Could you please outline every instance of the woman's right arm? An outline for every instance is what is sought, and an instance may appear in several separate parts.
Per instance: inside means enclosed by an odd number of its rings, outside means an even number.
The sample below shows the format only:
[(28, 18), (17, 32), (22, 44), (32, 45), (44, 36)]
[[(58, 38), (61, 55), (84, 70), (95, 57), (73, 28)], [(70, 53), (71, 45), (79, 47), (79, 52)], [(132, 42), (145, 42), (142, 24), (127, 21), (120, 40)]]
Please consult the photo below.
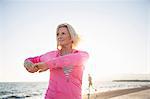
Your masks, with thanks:
[(28, 72), (33, 73), (38, 71), (39, 69), (35, 66), (33, 65), (36, 63), (42, 62), (40, 61), (40, 57), (42, 56), (36, 56), (38, 57), (33, 57), (27, 58), (24, 62), (24, 66)]
[[(47, 65), (47, 63), (46, 65), (44, 61), (46, 61), (48, 57), (48, 60), (50, 57), (50, 59), (54, 57), (55, 55), (56, 57), (56, 51), (50, 51), (52, 52), (48, 52), (42, 55), (34, 57), (27, 58), (24, 63), (26, 63), (24, 65), (28, 72), (33, 73), (38, 71), (41, 72), (48, 70), (49, 68)], [(26, 64), (27, 62), (27, 66)]]

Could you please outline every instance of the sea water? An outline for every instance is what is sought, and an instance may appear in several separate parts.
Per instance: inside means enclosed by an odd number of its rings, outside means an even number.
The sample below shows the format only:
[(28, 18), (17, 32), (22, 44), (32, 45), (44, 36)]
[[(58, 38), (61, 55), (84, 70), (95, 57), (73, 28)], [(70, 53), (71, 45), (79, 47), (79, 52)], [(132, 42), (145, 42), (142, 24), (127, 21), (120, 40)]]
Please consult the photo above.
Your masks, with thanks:
[[(48, 83), (46, 82), (0, 82), (0, 99), (44, 99), (44, 95), (48, 86)], [(150, 82), (94, 82), (93, 84), (93, 88), (91, 88), (91, 92), (102, 92), (113, 90), (123, 89), (130, 88), (135, 88), (145, 86), (150, 86)], [(88, 86), (85, 86), (81, 89), (83, 89), (83, 94), (87, 94), (89, 91)], [(96, 88), (96, 91), (95, 90)]]

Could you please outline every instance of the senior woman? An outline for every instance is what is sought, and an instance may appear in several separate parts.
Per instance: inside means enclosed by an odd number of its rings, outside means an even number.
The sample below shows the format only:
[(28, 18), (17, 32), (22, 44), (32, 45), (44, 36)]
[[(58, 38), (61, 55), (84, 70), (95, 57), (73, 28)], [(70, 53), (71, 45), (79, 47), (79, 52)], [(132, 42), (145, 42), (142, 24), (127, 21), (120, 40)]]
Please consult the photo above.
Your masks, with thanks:
[(49, 84), (45, 95), (45, 99), (81, 99), (82, 97), (81, 91), (83, 70), (84, 68), (84, 63), (88, 58), (89, 56), (87, 52), (74, 49), (77, 45), (79, 40), (79, 36), (78, 35), (75, 31), (72, 26), (66, 23), (58, 25), (56, 32), (57, 44), (57, 50), (48, 52), (42, 55), (34, 57), (30, 57), (24, 60), (24, 66), (28, 72), (33, 73), (38, 71), (41, 72), (45, 71), (49, 69), (50, 73), (50, 75)]

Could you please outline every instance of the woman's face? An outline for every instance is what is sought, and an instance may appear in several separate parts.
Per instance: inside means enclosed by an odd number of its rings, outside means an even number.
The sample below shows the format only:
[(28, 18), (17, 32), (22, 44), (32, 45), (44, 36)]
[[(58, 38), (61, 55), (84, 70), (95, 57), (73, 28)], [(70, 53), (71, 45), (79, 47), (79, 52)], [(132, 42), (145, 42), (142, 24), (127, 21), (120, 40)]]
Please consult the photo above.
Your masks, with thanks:
[(58, 29), (58, 33), (56, 34), (57, 38), (57, 41), (58, 45), (63, 46), (65, 46), (71, 43), (72, 43), (71, 37), (69, 32), (67, 28), (66, 27), (62, 27)]

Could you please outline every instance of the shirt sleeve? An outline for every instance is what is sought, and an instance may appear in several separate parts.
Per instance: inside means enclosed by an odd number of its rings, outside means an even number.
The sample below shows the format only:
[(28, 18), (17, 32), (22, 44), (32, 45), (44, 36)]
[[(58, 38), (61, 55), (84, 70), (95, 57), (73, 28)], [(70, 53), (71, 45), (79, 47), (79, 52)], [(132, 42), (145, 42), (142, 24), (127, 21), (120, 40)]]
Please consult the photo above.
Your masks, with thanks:
[(41, 62), (40, 57), (42, 56), (38, 56), (34, 57), (30, 57), (25, 60), (25, 61), (29, 61), (33, 63), (37, 63)]
[(27, 61), (34, 63), (37, 63), (47, 61), (45, 60), (51, 59), (56, 55), (56, 51), (49, 51), (51, 52), (46, 52), (46, 53), (38, 56), (32, 57), (30, 57), (26, 59), (24, 60)]
[(85, 61), (89, 58), (89, 54), (87, 52), (81, 51), (83, 52), (73, 53), (66, 55), (58, 57), (56, 57), (45, 62), (49, 67), (50, 68), (60, 68), (74, 66), (79, 66), (83, 65)]

